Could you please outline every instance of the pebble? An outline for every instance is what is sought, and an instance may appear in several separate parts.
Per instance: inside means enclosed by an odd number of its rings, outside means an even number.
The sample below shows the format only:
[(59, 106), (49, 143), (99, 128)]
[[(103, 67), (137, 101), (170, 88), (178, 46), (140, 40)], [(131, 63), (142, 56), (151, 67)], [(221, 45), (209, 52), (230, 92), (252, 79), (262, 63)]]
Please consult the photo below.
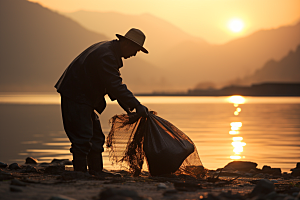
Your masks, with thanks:
[(36, 168), (32, 166), (28, 165), (27, 167), (26, 165), (26, 168), (22, 170), (22, 173), (37, 173), (38, 172)]
[(167, 189), (168, 188), (166, 184), (162, 183), (159, 183), (157, 186), (157, 188), (158, 190), (163, 189)]
[(13, 179), (11, 182), (11, 185), (20, 186), (24, 186), (22, 187), (26, 186), (26, 183), (23, 182), (17, 179)]
[(62, 195), (55, 195), (57, 196), (53, 196), (48, 200), (74, 200), (76, 199), (72, 198)]
[(14, 186), (10, 186), (10, 191), (13, 192), (23, 192), (23, 190), (18, 187)]
[(5, 168), (9, 165), (8, 164), (1, 162), (0, 163), (0, 168)]
[(291, 194), (293, 195), (291, 196), (297, 197), (299, 195), (300, 197), (300, 192), (295, 192)]
[(267, 199), (275, 199), (275, 198), (277, 195), (278, 194), (274, 191), (273, 191), (269, 193), (262, 198)]
[(262, 195), (266, 195), (274, 191), (275, 191), (275, 187), (273, 183), (269, 180), (265, 179), (261, 179), (256, 185), (250, 194), (250, 197), (253, 197)]
[(32, 157), (27, 157), (26, 160), (25, 164), (37, 164), (38, 162), (38, 160)]
[(68, 159), (53, 159), (51, 162), (51, 164), (55, 164), (66, 165), (73, 165), (72, 161), (71, 161)]
[(21, 169), (20, 165), (17, 163), (13, 163), (9, 165), (9, 169), (13, 170), (20, 169)]
[(112, 200), (116, 199), (120, 200), (124, 200), (128, 199), (137, 200), (144, 199), (138, 195), (136, 191), (128, 189), (123, 189), (111, 188), (107, 188), (105, 189), (99, 193), (99, 199), (104, 200)]

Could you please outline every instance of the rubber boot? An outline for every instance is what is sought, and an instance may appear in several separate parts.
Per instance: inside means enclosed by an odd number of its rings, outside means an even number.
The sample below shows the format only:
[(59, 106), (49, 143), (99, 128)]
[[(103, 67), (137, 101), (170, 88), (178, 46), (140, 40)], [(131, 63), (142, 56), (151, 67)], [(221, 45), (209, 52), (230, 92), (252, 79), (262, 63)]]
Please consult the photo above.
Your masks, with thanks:
[(103, 167), (102, 153), (100, 152), (96, 152), (92, 150), (91, 150), (88, 155), (87, 158), (88, 165), (89, 171), (89, 173), (93, 175), (97, 175), (101, 173), (102, 173)]
[(79, 153), (73, 153), (73, 165), (74, 171), (76, 171), (87, 172), (87, 158), (85, 154)]

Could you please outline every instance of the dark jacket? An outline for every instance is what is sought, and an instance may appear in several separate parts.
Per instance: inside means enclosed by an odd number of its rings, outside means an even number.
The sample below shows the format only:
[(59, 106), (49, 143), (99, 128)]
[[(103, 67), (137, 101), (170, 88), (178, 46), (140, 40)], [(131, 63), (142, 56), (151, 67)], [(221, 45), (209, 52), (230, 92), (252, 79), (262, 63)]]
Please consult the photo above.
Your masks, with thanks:
[(116, 99), (127, 105), (131, 110), (141, 103), (134, 97), (131, 91), (127, 89), (126, 85), (122, 83), (122, 79), (120, 76), (119, 68), (123, 67), (123, 63), (121, 58), (119, 40), (113, 40), (111, 41), (99, 42), (89, 47), (78, 56), (72, 62), (65, 71), (56, 84), (55, 87), (60, 94), (69, 98), (79, 103), (83, 103), (91, 106), (95, 108), (103, 101), (103, 97), (108, 93), (112, 101)]

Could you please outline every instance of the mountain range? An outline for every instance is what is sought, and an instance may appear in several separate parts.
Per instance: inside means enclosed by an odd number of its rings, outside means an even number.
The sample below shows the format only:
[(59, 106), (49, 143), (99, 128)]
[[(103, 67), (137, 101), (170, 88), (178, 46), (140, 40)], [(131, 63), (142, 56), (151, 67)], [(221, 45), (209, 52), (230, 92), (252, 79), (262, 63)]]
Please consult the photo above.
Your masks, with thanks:
[(291, 50), (295, 50), (300, 43), (300, 23), (293, 26), (279, 27), (281, 28), (270, 30), (264, 30), (256, 32), (246, 37), (234, 40), (223, 45), (198, 45), (192, 42), (186, 42), (173, 49), (163, 56), (165, 69), (173, 70), (170, 76), (177, 77), (182, 77), (181, 82), (192, 85), (198, 78), (198, 82), (213, 82), (221, 84), (222, 86), (227, 85), (230, 80), (252, 74), (256, 70), (262, 67), (269, 59), (280, 60)]
[(35, 3), (24, 0), (0, 0), (0, 86), (0, 91), (54, 91), (54, 85), (67, 66), (79, 53), (92, 44), (104, 40), (114, 40), (116, 32), (123, 35), (132, 27), (139, 28), (145, 32), (146, 36), (145, 46), (149, 51), (149, 55), (138, 53), (137, 57), (125, 60), (121, 73), (124, 81), (132, 91), (136, 93), (158, 91), (180, 91), (192, 88), (198, 83), (205, 82), (211, 82), (224, 85), (237, 78), (249, 76), (262, 67), (269, 59), (280, 60), (290, 51), (295, 49), (300, 43), (300, 23), (271, 30), (262, 30), (246, 36), (221, 45), (212, 45), (197, 37), (192, 36), (166, 21), (149, 14), (144, 14), (136, 16), (110, 12), (104, 13), (82, 11), (68, 14), (55, 12)]
[[(285, 57), (280, 60), (277, 61), (272, 59), (265, 63), (265, 65), (261, 68), (256, 70), (252, 75), (244, 77), (244, 78), (237, 79), (232, 81), (230, 85), (249, 85), (253, 84), (271, 82), (284, 83), (289, 82), (300, 83), (300, 44), (295, 51), (290, 51)], [(299, 90), (300, 92), (300, 87)]]
[[(54, 91), (53, 86), (68, 65), (77, 54), (88, 45), (98, 40), (106, 39), (106, 36), (93, 32), (87, 30), (78, 23), (54, 12), (35, 3), (28, 2), (24, 0), (1, 0), (0, 3), (0, 41), (1, 45), (0, 50), (0, 91)], [(84, 35), (86, 39), (80, 39)]]

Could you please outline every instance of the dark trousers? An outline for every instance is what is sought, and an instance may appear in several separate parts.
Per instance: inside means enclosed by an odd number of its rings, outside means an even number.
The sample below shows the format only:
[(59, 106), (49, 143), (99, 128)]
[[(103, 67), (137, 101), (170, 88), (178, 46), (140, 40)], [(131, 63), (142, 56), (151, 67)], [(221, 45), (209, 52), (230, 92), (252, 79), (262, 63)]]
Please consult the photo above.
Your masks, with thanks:
[[(61, 96), (61, 108), (64, 128), (67, 135), (71, 143), (70, 153), (84, 154), (87, 155), (90, 151), (102, 153), (104, 150), (103, 146), (105, 141), (105, 137), (102, 130), (98, 115), (94, 112), (94, 108), (90, 106), (85, 104), (81, 104), (74, 101), (67, 97)], [(104, 109), (106, 105), (104, 98), (102, 105), (100, 105), (101, 110), (97, 110), (100, 114)]]

